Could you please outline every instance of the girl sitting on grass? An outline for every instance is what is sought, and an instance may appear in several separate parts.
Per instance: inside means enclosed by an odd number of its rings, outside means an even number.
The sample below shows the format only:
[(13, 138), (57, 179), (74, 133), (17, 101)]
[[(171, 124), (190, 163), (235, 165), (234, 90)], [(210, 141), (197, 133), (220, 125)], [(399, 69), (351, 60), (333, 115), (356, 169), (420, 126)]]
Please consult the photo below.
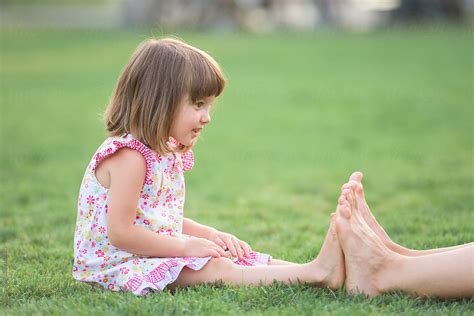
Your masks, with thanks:
[[(446, 297), (472, 295), (472, 272), (469, 278), (469, 258), (472, 264), (473, 245), (435, 254), (408, 250), (393, 243), (378, 225), (361, 199), (360, 174), (356, 173), (341, 194), (336, 215), (332, 217), (325, 241), (317, 257), (309, 263), (298, 264), (276, 259), (266, 254), (253, 251), (247, 243), (232, 235), (184, 217), (184, 172), (191, 169), (194, 163), (192, 149), (202, 130), (211, 120), (210, 111), (215, 98), (222, 94), (226, 81), (218, 64), (205, 52), (174, 39), (150, 40), (144, 42), (135, 52), (121, 74), (105, 114), (105, 123), (109, 136), (97, 150), (87, 168), (80, 189), (75, 237), (73, 276), (76, 280), (100, 285), (113, 291), (126, 290), (138, 295), (146, 295), (149, 291), (214, 282), (221, 282), (231, 285), (269, 284), (275, 281), (293, 284), (299, 281), (333, 289), (341, 288), (347, 276), (348, 291), (373, 295), (396, 289), (423, 295), (434, 295)], [(437, 284), (446, 279), (443, 291)], [(384, 282), (398, 278), (398, 283)]]

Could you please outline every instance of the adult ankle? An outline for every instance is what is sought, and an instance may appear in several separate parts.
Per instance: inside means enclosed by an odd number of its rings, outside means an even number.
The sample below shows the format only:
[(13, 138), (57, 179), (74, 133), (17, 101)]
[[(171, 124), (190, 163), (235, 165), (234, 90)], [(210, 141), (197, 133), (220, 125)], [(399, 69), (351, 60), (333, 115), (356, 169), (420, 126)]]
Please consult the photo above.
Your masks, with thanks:
[(375, 280), (374, 285), (380, 294), (387, 293), (398, 289), (399, 272), (400, 272), (404, 263), (406, 256), (394, 252), (390, 252), (386, 257), (384, 261), (383, 266), (377, 272), (375, 276)]

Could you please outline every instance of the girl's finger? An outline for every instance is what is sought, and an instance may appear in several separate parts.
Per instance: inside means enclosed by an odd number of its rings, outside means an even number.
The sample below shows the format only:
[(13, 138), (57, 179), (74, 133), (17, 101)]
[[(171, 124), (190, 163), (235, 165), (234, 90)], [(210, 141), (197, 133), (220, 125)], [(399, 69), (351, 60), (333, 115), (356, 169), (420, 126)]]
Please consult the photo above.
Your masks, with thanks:
[(220, 247), (218, 246), (215, 248), (216, 250), (220, 255), (225, 257), (226, 256), (226, 252)]
[(247, 243), (245, 243), (247, 246), (249, 250), (249, 252), (252, 252), (252, 250), (251, 246)]
[(250, 248), (248, 244), (240, 240), (239, 239), (239, 243), (244, 251), (245, 256), (248, 257), (250, 256)]
[(237, 252), (237, 256), (239, 260), (243, 259), (243, 251), (237, 239), (235, 238), (232, 240)]
[(224, 256), (225, 256), (225, 251), (216, 243), (212, 241), (207, 241), (209, 242), (208, 244), (208, 248), (215, 251)]
[(217, 250), (211, 250), (210, 253), (211, 256), (217, 258), (221, 257), (221, 256)]
[(231, 239), (230, 238), (226, 240), (226, 243), (227, 247), (231, 253), (233, 255), (231, 256), (237, 257), (237, 252), (235, 247)]
[(220, 246), (221, 248), (225, 250), (226, 249), (226, 245), (224, 241), (221, 241), (223, 240), (219, 238), (216, 240), (216, 244)]

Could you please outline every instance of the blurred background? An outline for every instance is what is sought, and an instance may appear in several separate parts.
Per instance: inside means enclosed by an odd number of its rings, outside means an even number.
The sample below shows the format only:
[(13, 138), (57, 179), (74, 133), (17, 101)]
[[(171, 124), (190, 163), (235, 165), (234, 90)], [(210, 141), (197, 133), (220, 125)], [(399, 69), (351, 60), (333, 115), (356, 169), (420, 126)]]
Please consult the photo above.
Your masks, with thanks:
[(474, 7), (474, 0), (262, 0), (84, 0), (1, 0), (1, 18), (3, 26), (79, 28), (118, 28), (152, 26), (158, 26), (167, 30), (184, 29), (220, 31), (229, 31), (242, 30), (260, 33), (266, 33), (280, 30), (311, 31), (334, 27), (352, 30), (365, 31), (380, 27), (384, 27), (400, 22), (415, 22), (434, 20), (464, 21), (473, 17)]

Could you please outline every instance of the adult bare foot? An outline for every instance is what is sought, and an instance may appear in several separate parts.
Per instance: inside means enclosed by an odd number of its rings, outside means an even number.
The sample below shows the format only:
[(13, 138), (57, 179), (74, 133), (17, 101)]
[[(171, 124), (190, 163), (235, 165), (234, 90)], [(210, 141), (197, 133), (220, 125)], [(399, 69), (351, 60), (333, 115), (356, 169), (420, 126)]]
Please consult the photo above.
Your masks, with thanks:
[(355, 213), (362, 217), (367, 224), (383, 242), (385, 246), (394, 252), (405, 256), (414, 257), (454, 250), (471, 245), (474, 243), (470, 243), (462, 245), (440, 248), (424, 250), (416, 250), (410, 249), (398, 244), (392, 240), (381, 225), (377, 221), (375, 217), (372, 213), (366, 201), (362, 183), (363, 174), (360, 172), (354, 172), (350, 177), (348, 182), (342, 186), (341, 190), (349, 189), (354, 192), (357, 207)]
[(382, 279), (384, 274), (391, 263), (393, 254), (369, 227), (358, 213), (355, 196), (351, 189), (344, 189), (339, 200), (339, 205), (336, 217), (336, 222), (337, 234), (343, 250), (345, 259), (346, 277), (346, 287), (347, 291), (354, 294), (361, 293), (371, 296), (375, 296), (382, 293)]
[(314, 271), (322, 271), (320, 275), (317, 276), (318, 282), (323, 284), (323, 285), (332, 289), (338, 289), (344, 284), (345, 276), (344, 256), (338, 240), (335, 218), (336, 213), (332, 213), (330, 225), (324, 242), (316, 259), (309, 263), (314, 267)]
[(354, 191), (356, 205), (357, 205), (356, 211), (360, 213), (364, 220), (367, 224), (376, 234), (388, 248), (395, 251), (398, 249), (397, 244), (391, 240), (389, 236), (378, 222), (375, 217), (372, 213), (366, 201), (365, 196), (363, 189), (362, 182), (363, 174), (360, 172), (355, 172), (349, 177), (349, 182), (343, 185), (341, 190), (350, 189)]

